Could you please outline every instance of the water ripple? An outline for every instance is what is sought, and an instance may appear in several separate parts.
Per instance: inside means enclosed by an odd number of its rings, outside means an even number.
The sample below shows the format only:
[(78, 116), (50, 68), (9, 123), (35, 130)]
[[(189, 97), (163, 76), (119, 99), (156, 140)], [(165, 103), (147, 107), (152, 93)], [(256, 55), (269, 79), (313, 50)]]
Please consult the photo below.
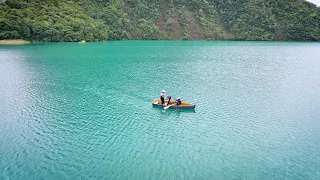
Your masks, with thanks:
[[(0, 48), (0, 143), (0, 179), (271, 179), (317, 179), (320, 159), (319, 144), (320, 64), (317, 56), (318, 44), (298, 43), (226, 42), (138, 42), (125, 42), (89, 43), (81, 47), (76, 44), (48, 44)], [(166, 89), (169, 95), (176, 97), (180, 96), (183, 100), (197, 105), (194, 111), (156, 109), (151, 106), (152, 99), (156, 99), (162, 89)]]

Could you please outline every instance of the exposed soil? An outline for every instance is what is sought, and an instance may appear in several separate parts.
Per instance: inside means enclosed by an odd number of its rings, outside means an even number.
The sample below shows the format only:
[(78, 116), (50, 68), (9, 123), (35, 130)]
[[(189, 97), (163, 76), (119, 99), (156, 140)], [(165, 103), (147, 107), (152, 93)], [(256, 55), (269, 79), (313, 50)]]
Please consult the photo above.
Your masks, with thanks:
[(29, 41), (21, 40), (0, 40), (0, 45), (19, 45), (31, 43)]
[(159, 20), (156, 25), (157, 25), (160, 31), (164, 32), (166, 29), (166, 0), (161, 0), (161, 15)]
[(204, 36), (203, 36), (200, 28), (195, 19), (196, 18), (194, 18), (192, 13), (188, 11), (187, 12), (186, 10), (185, 15), (187, 21), (189, 32), (190, 38), (188, 39), (195, 40), (199, 40), (204, 39)]
[(181, 39), (181, 30), (178, 16), (173, 16), (171, 17), (172, 21), (172, 26), (171, 39), (176, 40)]

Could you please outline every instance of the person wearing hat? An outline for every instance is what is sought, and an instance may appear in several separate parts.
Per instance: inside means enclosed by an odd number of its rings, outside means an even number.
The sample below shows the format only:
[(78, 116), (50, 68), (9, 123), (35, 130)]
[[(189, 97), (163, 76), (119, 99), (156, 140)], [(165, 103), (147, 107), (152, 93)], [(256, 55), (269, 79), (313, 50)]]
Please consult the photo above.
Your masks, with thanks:
[(175, 102), (175, 105), (179, 106), (180, 104), (181, 106), (181, 101), (180, 97), (178, 97)]
[(163, 90), (160, 94), (161, 104), (164, 104), (164, 100), (166, 96), (165, 90)]

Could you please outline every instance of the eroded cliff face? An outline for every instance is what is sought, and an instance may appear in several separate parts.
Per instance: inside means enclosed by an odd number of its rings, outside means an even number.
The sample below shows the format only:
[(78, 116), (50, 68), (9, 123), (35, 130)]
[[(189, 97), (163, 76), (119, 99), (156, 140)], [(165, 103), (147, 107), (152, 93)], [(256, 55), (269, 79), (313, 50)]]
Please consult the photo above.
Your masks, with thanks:
[[(232, 39), (234, 38), (224, 27), (219, 14), (214, 5), (202, 4), (202, 6), (210, 10), (205, 12), (197, 4), (181, 2), (170, 0), (162, 0), (157, 2), (158, 4), (154, 7), (158, 8), (156, 12), (158, 13), (156, 17), (140, 17), (143, 18), (152, 19), (156, 19), (156, 25), (159, 31), (159, 39), (166, 39), (179, 40), (183, 39), (198, 40), (210, 39), (208, 40), (225, 39)], [(134, 8), (138, 7), (140, 5), (136, 5)], [(135, 38), (139, 39), (139, 37), (133, 36)]]

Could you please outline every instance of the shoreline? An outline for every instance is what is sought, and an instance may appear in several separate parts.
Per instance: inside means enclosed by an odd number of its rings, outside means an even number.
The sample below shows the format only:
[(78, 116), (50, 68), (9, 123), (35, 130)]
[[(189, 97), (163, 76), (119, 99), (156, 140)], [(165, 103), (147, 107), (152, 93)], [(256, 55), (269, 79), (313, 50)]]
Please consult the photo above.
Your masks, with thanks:
[[(284, 42), (291, 43), (295, 43), (299, 42), (304, 43), (319, 43), (320, 41), (286, 41), (268, 40), (161, 40), (163, 39), (155, 40), (144, 40), (137, 39), (133, 40), (108, 40), (110, 41), (109, 42), (125, 41), (183, 41), (190, 42), (195, 41), (214, 42), (271, 42), (286, 43)], [(88, 42), (84, 40), (83, 40), (79, 42), (70, 42), (66, 41), (56, 42), (40, 42), (42, 41), (36, 42), (32, 42), (25, 40), (14, 39), (12, 40), (0, 40), (0, 46), (3, 45), (21, 45), (39, 43), (75, 43), (84, 44)], [(95, 42), (99, 43), (108, 41), (95, 41)]]
[(31, 43), (31, 42), (24, 40), (0, 40), (0, 45), (22, 45)]

